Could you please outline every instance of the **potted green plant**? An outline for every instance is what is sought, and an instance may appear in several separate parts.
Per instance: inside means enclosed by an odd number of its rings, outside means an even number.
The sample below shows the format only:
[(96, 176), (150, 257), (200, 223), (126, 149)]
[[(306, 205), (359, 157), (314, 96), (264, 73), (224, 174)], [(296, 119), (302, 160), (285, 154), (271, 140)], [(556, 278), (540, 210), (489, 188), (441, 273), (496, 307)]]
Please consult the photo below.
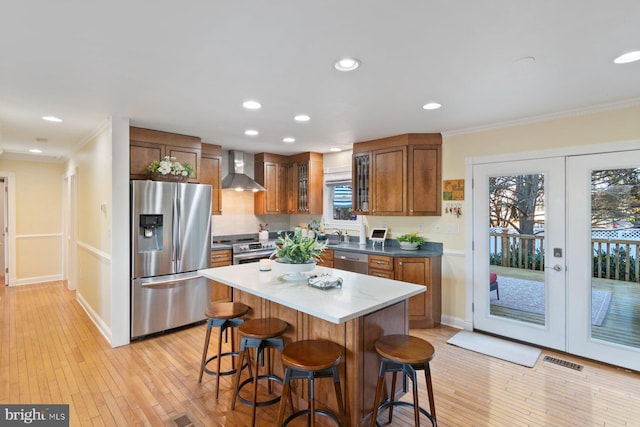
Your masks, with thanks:
[(425, 242), (425, 238), (419, 236), (417, 232), (410, 233), (404, 234), (396, 238), (399, 243), (401, 249), (408, 250), (417, 250), (422, 243)]
[(281, 270), (290, 273), (284, 277), (287, 280), (307, 280), (306, 276), (302, 275), (303, 272), (313, 270), (322, 253), (326, 247), (326, 242), (320, 243), (313, 237), (303, 234), (302, 230), (296, 230), (291, 236), (288, 234), (279, 234), (276, 242), (277, 247), (274, 253), (275, 260)]

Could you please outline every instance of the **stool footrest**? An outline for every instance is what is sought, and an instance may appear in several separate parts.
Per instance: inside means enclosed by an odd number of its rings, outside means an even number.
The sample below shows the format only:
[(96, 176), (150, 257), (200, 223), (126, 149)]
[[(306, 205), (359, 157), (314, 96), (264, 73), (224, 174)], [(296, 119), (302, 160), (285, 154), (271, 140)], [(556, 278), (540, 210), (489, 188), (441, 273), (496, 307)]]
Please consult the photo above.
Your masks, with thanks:
[[(305, 409), (296, 412), (287, 417), (282, 423), (280, 427), (284, 427), (290, 422), (296, 418), (305, 415), (310, 415), (311, 412), (310, 409)], [(329, 418), (333, 420), (338, 426), (342, 425), (340, 421), (336, 415), (331, 412), (320, 409), (316, 409), (315, 412), (316, 414), (320, 414)]]
[[(204, 372), (214, 377), (218, 375), (216, 372), (207, 368), (207, 365), (212, 361), (216, 360), (219, 356), (215, 355), (206, 360), (204, 364)], [(227, 352), (221, 354), (220, 357), (228, 357), (226, 356), (238, 357), (240, 353), (236, 352)], [(220, 371), (219, 376), (233, 375), (238, 369), (232, 369), (232, 370), (221, 372)]]
[[(250, 401), (244, 398), (240, 395), (240, 391), (245, 385), (253, 383), (254, 377), (246, 378), (238, 387), (237, 394), (237, 399), (242, 403), (247, 406), (253, 406), (253, 402)], [(278, 396), (270, 400), (264, 401), (256, 401), (256, 406), (260, 407), (272, 405), (280, 401), (281, 397), (282, 396)], [(275, 375), (268, 375), (259, 375), (257, 379), (260, 380), (277, 381), (275, 382), (283, 383), (283, 379)]]

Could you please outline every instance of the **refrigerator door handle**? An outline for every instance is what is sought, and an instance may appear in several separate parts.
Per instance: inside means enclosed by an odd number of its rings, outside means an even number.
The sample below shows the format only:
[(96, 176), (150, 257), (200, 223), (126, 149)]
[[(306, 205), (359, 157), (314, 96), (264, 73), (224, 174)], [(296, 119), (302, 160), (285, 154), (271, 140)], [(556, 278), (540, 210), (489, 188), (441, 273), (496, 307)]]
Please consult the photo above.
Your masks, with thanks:
[(198, 275), (186, 277), (185, 278), (165, 280), (163, 281), (156, 281), (144, 282), (140, 284), (141, 287), (148, 288), (168, 288), (180, 286), (183, 282), (203, 277), (204, 276)]
[[(181, 230), (182, 226), (181, 221), (182, 221), (181, 214), (182, 209), (181, 202), (180, 186), (178, 183), (176, 191), (176, 209), (177, 223), (176, 234), (177, 238), (175, 248), (176, 246), (176, 256), (177, 262), (181, 262), (182, 258), (182, 239)], [(178, 271), (176, 268), (176, 272)]]
[(172, 237), (171, 252), (172, 272), (177, 272), (176, 267), (177, 249), (177, 231), (179, 226), (177, 214), (177, 196), (174, 192), (172, 203), (172, 222), (171, 239)]

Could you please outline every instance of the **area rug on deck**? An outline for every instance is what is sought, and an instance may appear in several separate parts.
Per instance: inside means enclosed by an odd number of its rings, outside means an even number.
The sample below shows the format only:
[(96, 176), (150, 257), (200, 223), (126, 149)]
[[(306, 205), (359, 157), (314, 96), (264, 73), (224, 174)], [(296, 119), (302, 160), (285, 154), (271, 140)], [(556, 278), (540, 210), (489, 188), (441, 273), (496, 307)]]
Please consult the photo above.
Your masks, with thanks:
[[(498, 300), (496, 296), (496, 292), (491, 292), (490, 304), (537, 314), (544, 314), (545, 307), (544, 294), (544, 285), (542, 282), (499, 276), (498, 282), (499, 286), (500, 299)], [(597, 326), (601, 326), (606, 316), (611, 300), (612, 292), (603, 290), (592, 290), (592, 325)]]
[(534, 367), (541, 352), (539, 349), (521, 344), (478, 333), (475, 333), (462, 330), (448, 340), (447, 343), (476, 352), (528, 367)]

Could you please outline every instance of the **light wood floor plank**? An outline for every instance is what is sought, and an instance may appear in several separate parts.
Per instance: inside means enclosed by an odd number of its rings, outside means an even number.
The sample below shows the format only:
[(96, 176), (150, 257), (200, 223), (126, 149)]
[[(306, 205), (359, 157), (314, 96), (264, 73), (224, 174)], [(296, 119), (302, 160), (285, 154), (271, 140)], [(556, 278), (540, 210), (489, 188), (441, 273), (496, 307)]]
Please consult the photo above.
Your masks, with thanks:
[[(232, 376), (220, 377), (220, 400), (213, 399), (214, 379), (206, 374), (201, 384), (196, 382), (206, 326), (202, 324), (172, 333), (141, 340), (120, 348), (111, 348), (75, 300), (75, 292), (67, 290), (62, 282), (0, 289), (0, 403), (70, 403), (70, 425), (75, 426), (175, 426), (172, 420), (186, 414), (196, 426), (247, 426), (251, 410), (240, 403), (234, 412), (230, 410)], [(543, 349), (543, 354), (583, 365), (584, 369), (580, 372), (539, 360), (534, 368), (526, 368), (445, 344), (458, 330), (444, 326), (430, 330), (410, 330), (412, 334), (431, 341), (436, 349), (436, 356), (431, 364), (439, 427), (475, 426), (637, 426), (640, 419), (640, 375), (595, 362)], [(275, 405), (258, 409), (258, 425), (272, 427), (275, 423), (278, 409)], [(413, 416), (408, 408), (395, 409), (393, 426), (413, 426)], [(426, 388), (422, 376), (419, 381), (419, 394), (423, 407), (428, 407)], [(216, 343), (214, 334), (210, 351), (214, 351)], [(410, 394), (403, 398), (410, 402)]]

